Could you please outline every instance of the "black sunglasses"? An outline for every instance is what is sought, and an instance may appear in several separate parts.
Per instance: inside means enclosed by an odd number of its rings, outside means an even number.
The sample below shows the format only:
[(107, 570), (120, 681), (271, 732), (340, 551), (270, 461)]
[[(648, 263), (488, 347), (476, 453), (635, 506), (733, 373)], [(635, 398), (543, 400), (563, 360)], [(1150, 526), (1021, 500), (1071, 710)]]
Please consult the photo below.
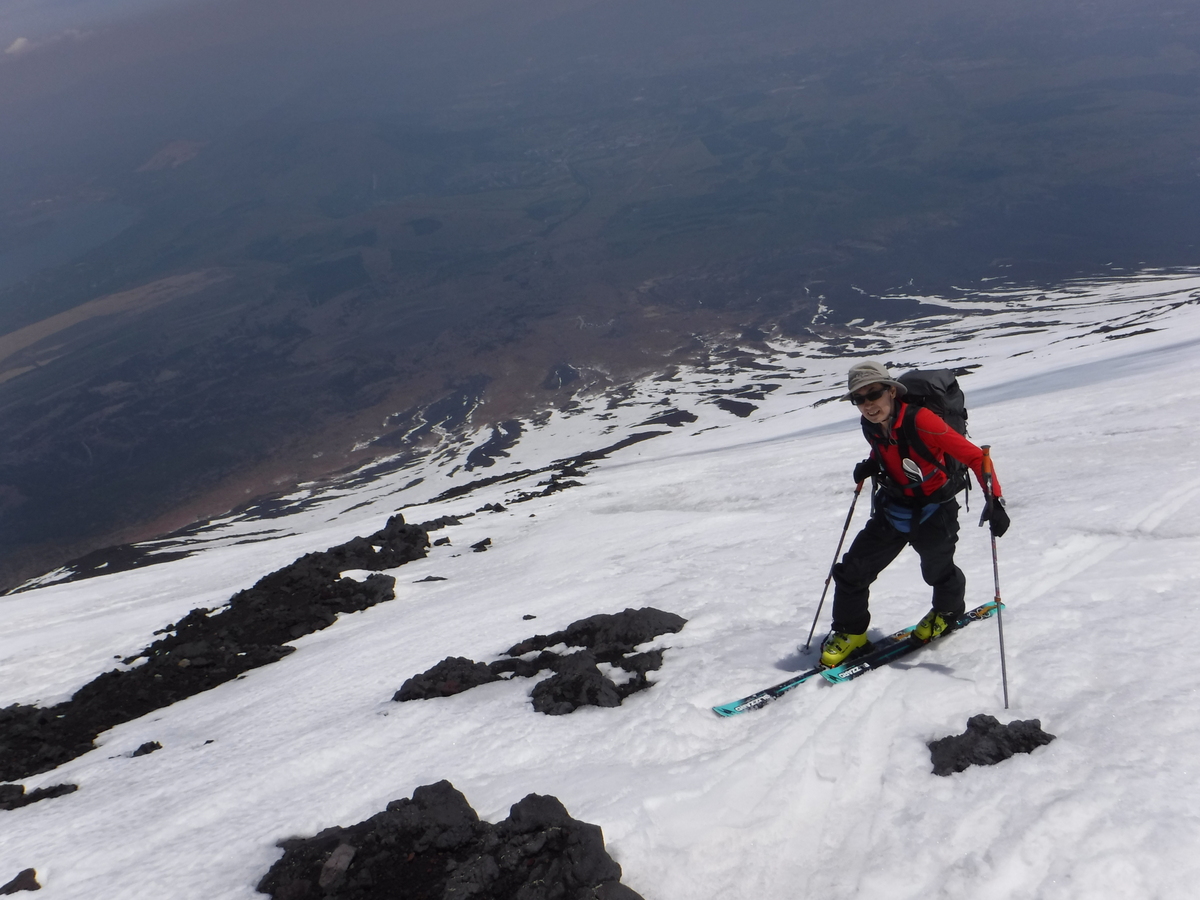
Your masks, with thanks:
[(863, 405), (864, 403), (876, 401), (884, 394), (888, 392), (889, 387), (883, 387), (864, 394), (851, 394), (849, 399), (857, 406)]

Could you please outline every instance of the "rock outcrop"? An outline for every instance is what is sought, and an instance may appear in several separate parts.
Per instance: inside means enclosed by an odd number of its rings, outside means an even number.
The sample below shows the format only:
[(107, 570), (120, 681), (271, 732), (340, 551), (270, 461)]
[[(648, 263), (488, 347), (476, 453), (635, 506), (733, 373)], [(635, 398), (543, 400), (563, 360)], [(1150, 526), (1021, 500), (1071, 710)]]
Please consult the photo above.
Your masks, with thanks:
[(607, 854), (600, 827), (573, 819), (556, 797), (531, 794), (511, 807), (509, 818), (494, 825), (481, 821), (465, 799), (447, 780), (416, 788), (411, 799), (392, 800), (386, 810), (357, 825), (329, 828), (312, 837), (281, 841), (284, 855), (258, 884), (258, 891), (279, 900), (392, 900), (397, 897), (444, 898), (476, 897), (501, 900), (640, 900), (640, 895), (620, 883), (621, 867)]

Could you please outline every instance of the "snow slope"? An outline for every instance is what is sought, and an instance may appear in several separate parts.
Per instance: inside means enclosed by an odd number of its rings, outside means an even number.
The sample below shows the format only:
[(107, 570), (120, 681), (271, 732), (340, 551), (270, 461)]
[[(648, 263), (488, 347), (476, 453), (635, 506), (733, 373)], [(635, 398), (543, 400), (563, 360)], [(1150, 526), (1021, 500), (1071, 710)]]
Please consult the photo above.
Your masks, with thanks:
[[(101, 735), (98, 750), (25, 782), (29, 789), (72, 781), (79, 792), (0, 814), (0, 883), (33, 866), (48, 898), (256, 898), (254, 886), (280, 854), (276, 841), (362, 820), (419, 785), (447, 778), (492, 822), (529, 791), (559, 796), (574, 817), (601, 825), (626, 884), (650, 900), (765, 898), (1193, 898), (1200, 875), (1200, 798), (1193, 755), (1200, 746), (1200, 661), (1175, 639), (1200, 631), (1200, 465), (1193, 447), (1200, 435), (1200, 274), (1151, 274), (1034, 293), (1011, 288), (957, 300), (926, 298), (931, 316), (913, 323), (868, 325), (855, 344), (775, 346), (763, 369), (718, 364), (542, 416), (494, 467), (467, 472), (455, 443), (363, 485), (311, 486), (281, 518), (231, 517), (190, 538), (191, 558), (98, 578), (44, 585), (0, 599), (0, 703), (57, 703), (195, 606), (214, 606), (297, 555), (376, 530), (397, 507), (414, 523), (504, 502), (506, 512), (481, 512), (440, 533), (453, 542), (396, 571), (398, 597), (295, 642), (299, 650), (278, 663)], [(1012, 709), (1003, 710), (995, 625), (987, 622), (847, 686), (808, 683), (760, 712), (722, 720), (709, 710), (812, 664), (800, 654), (853, 490), (849, 470), (867, 451), (848, 405), (817, 402), (839, 393), (850, 350), (895, 366), (976, 366), (965, 378), (974, 440), (991, 444), (1014, 524), (999, 546)], [(559, 718), (532, 712), (528, 680), (493, 683), (451, 698), (399, 704), (389, 698), (406, 678), (453, 654), (489, 661), (518, 640), (592, 614), (649, 605), (686, 616), (687, 627), (654, 643), (669, 648), (654, 687), (615, 709), (586, 708)], [(1032, 754), (942, 779), (931, 774), (927, 741), (958, 731), (974, 713), (1039, 720), (1058, 740)], [(430, 502), (450, 486), (548, 464), (649, 429), (669, 432), (601, 459), (574, 489), (524, 503), (510, 503), (539, 476), (485, 486), (455, 499)], [(929, 604), (913, 555), (907, 552), (876, 584), (872, 605), (879, 634), (915, 621)], [(993, 596), (989, 540), (976, 522), (979, 492), (963, 521), (959, 555), (972, 605)], [(778, 384), (744, 420), (716, 407), (712, 391)], [(693, 411), (699, 420), (679, 428), (639, 425), (668, 407)], [(147, 740), (164, 746), (149, 757), (128, 756)], [(466, 549), (484, 537), (493, 542), (485, 554)]]

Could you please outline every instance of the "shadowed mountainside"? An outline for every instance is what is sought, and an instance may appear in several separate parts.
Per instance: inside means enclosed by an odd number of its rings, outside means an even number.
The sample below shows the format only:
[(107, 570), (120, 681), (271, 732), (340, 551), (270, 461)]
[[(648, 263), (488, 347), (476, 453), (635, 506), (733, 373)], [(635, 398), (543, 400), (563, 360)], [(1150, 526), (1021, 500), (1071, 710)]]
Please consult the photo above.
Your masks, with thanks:
[[(103, 544), (161, 533), (295, 481), (329, 474), (444, 431), (484, 425), (704, 353), (703, 335), (853, 340), (855, 320), (906, 318), (920, 309), (896, 294), (1001, 279), (1031, 282), (1125, 267), (1194, 263), (1200, 190), (1195, 176), (1200, 116), (1200, 11), (1176, 0), (1090, 4), (868, 3), (565, 2), (549, 1), (402, 15), (365, 2), (335, 21), (302, 3), (290, 29), (269, 28), (271, 2), (220, 5), (250, 23), (237, 41), (210, 28), (214, 5), (185, 10), (4, 60), (0, 111), (27, 124), (4, 151), (0, 190), (0, 425), (9, 439), (0, 457), (0, 582), (9, 584)], [(165, 48), (111, 61), (138, 34)]]

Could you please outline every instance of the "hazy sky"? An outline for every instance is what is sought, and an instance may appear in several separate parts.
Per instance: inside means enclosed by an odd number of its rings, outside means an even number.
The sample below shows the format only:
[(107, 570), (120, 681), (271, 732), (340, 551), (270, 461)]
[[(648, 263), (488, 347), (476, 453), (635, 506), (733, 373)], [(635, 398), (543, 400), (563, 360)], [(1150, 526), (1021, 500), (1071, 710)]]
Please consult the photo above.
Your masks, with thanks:
[(16, 53), (22, 48), (73, 30), (81, 31), (112, 20), (153, 8), (174, 5), (183, 5), (191, 0), (5, 0), (0, 5), (0, 48)]

